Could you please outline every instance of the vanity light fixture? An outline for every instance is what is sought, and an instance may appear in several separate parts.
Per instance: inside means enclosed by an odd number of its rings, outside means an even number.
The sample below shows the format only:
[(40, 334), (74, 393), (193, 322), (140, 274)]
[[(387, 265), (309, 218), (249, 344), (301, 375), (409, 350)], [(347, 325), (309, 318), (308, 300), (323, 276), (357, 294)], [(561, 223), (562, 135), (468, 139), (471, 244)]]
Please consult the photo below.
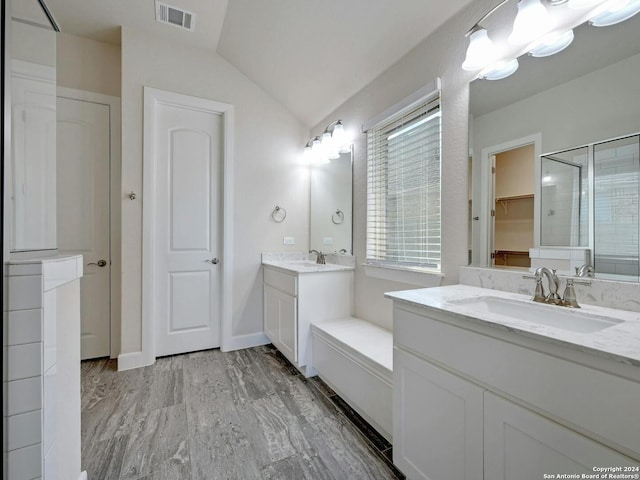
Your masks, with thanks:
[(315, 136), (308, 141), (304, 148), (303, 156), (305, 163), (316, 165), (328, 163), (331, 160), (339, 158), (341, 153), (348, 151), (347, 139), (344, 127), (340, 119), (329, 124), (321, 136)]
[(569, 8), (576, 9), (580, 9), (594, 7), (600, 3), (601, 3), (601, 0), (568, 0), (568, 4)]
[(545, 35), (552, 28), (552, 22), (548, 12), (540, 0), (520, 0), (517, 5), (518, 11), (514, 23), (512, 32), (508, 39), (509, 43), (516, 45), (525, 45)]
[(507, 77), (511, 75), (517, 71), (519, 64), (518, 59), (511, 59), (513, 60), (502, 61), (490, 66), (484, 70), (479, 74), (479, 78), (490, 80), (499, 80)]
[(590, 19), (589, 23), (594, 26), (599, 27), (611, 26), (624, 21), (630, 18), (640, 12), (640, 0), (610, 0), (598, 9), (596, 15)]
[(550, 34), (544, 37), (529, 51), (529, 55), (537, 58), (550, 56), (560, 52), (569, 46), (573, 42), (574, 36), (573, 30), (568, 31), (560, 34)]
[(489, 37), (487, 30), (476, 24), (467, 34), (470, 43), (466, 53), (466, 58), (462, 65), (462, 68), (469, 71), (478, 70), (491, 63), (497, 59), (497, 52), (495, 46)]
[[(552, 26), (551, 20), (545, 7), (540, 0), (520, 0), (517, 5), (518, 13), (515, 19), (512, 33), (509, 37), (509, 42), (515, 44), (524, 44), (532, 42), (548, 33)], [(487, 30), (481, 25), (485, 20), (510, 0), (502, 0), (500, 3), (480, 18), (466, 34), (469, 39), (469, 44), (462, 68), (468, 71), (494, 69), (489, 67), (499, 60), (499, 50), (490, 39)], [(551, 6), (563, 5), (568, 0), (544, 0)], [(511, 59), (502, 59), (506, 62), (511, 62)]]
[[(578, 9), (595, 8), (589, 22), (593, 26), (602, 27), (616, 24), (628, 19), (640, 12), (640, 0), (519, 0), (517, 6), (518, 10), (508, 42), (514, 45), (526, 45), (530, 56), (537, 57), (545, 57), (553, 55), (565, 49), (573, 42), (574, 36), (573, 29), (563, 32), (553, 31), (554, 23), (544, 4), (553, 7), (567, 3), (569, 8)], [(495, 46), (481, 23), (510, 0), (503, 0), (479, 19), (465, 35), (470, 39), (462, 69), (470, 71), (480, 71), (478, 78), (493, 80), (505, 78), (514, 73), (518, 68), (517, 59), (500, 57), (500, 48)]]

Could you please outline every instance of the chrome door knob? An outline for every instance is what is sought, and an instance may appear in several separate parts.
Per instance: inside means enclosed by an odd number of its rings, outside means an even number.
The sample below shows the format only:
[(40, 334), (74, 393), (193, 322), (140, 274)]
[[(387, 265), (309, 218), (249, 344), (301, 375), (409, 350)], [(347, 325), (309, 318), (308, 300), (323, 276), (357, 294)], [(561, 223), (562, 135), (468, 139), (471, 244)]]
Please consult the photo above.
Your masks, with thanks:
[(212, 259), (208, 259), (204, 261), (208, 263), (214, 264), (214, 265), (219, 263), (219, 259), (218, 258), (214, 258)]
[(97, 262), (98, 263), (93, 262), (86, 264), (89, 265), (96, 265), (99, 267), (104, 267), (107, 265), (107, 261), (103, 259), (102, 259)]

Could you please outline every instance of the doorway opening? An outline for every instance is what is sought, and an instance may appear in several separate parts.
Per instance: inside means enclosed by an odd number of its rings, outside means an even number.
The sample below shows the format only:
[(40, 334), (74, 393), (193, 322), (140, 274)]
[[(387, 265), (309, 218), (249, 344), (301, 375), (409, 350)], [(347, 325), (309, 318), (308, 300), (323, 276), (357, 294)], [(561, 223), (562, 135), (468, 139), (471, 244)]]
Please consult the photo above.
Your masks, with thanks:
[(492, 266), (525, 267), (531, 267), (529, 249), (534, 247), (535, 164), (535, 144), (529, 144), (497, 153), (492, 156), (492, 182), (493, 186), (492, 227), (490, 231), (492, 238), (490, 256)]

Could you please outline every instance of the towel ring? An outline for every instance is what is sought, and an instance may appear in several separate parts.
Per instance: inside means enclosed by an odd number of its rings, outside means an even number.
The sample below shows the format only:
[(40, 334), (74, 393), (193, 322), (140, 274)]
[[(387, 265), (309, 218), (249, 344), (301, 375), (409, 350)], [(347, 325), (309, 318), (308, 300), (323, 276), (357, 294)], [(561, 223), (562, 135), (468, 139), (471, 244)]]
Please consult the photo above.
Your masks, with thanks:
[(276, 205), (274, 209), (271, 214), (273, 220), (277, 223), (282, 223), (285, 219), (287, 215), (287, 213), (285, 209), (277, 205)]
[(338, 209), (332, 214), (331, 219), (334, 224), (342, 224), (344, 220), (344, 214), (342, 210)]

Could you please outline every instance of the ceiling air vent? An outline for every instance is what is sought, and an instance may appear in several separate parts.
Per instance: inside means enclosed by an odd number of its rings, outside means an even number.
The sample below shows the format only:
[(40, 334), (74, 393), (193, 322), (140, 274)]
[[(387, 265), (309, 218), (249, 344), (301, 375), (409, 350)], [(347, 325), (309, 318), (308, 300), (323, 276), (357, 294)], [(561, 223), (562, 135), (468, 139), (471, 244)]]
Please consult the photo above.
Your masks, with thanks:
[(193, 13), (157, 1), (155, 2), (156, 8), (156, 21), (168, 24), (191, 31), (193, 31), (195, 26), (195, 16)]

